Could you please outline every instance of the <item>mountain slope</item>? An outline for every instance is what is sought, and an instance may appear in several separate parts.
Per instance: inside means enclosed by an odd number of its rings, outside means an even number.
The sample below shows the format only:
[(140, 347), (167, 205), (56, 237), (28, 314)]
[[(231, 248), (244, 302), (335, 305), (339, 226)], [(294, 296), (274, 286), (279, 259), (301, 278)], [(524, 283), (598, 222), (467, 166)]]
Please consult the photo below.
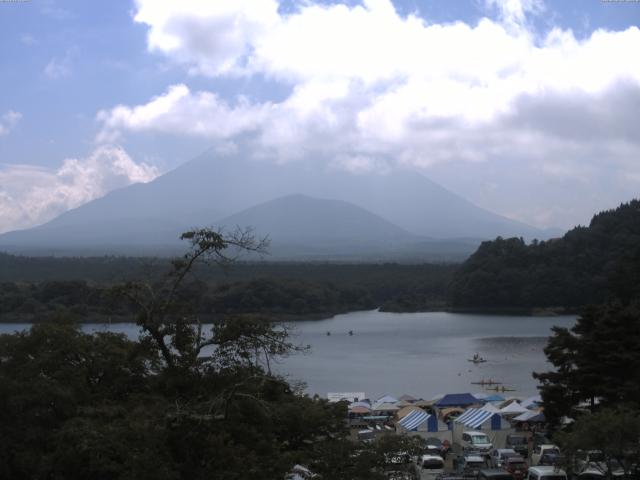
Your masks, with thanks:
[(601, 303), (612, 297), (625, 301), (640, 297), (640, 200), (634, 200), (613, 210), (602, 212), (594, 216), (588, 227), (579, 226), (566, 233), (562, 238), (527, 244), (518, 239), (499, 239), (485, 243), (458, 268), (451, 286), (452, 303), (455, 307), (470, 308), (512, 308), (563, 307), (575, 310), (588, 304)]
[(506, 236), (545, 237), (545, 233), (529, 226), (494, 214), (478, 207), (429, 180), (415, 171), (398, 169), (387, 173), (353, 173), (327, 166), (327, 162), (311, 159), (305, 161), (281, 164), (250, 159), (240, 153), (220, 158), (210, 151), (147, 184), (140, 184), (114, 191), (102, 198), (65, 213), (45, 225), (28, 230), (0, 235), (0, 248), (19, 252), (41, 250), (78, 249), (112, 247), (177, 246), (176, 233), (197, 225), (211, 225), (242, 210), (293, 193), (348, 202), (365, 209), (401, 228), (416, 235), (442, 239), (457, 237), (494, 238), (498, 235)]

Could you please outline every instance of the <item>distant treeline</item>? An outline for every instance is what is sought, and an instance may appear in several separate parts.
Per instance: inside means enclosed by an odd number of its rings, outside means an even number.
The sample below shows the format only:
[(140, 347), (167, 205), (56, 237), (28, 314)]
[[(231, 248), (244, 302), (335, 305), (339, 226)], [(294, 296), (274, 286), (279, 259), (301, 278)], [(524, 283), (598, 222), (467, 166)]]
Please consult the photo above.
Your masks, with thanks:
[[(577, 311), (585, 305), (602, 303), (613, 297), (625, 301), (640, 295), (640, 201), (634, 200), (615, 209), (596, 214), (588, 227), (576, 227), (561, 238), (527, 244), (523, 239), (513, 238), (484, 242), (470, 258), (460, 265), (446, 264), (408, 264), (386, 263), (375, 264), (264, 262), (237, 263), (227, 270), (199, 266), (194, 272), (198, 280), (185, 285), (182, 294), (194, 312), (207, 318), (219, 315), (239, 313), (264, 313), (283, 319), (322, 316), (355, 310), (376, 308), (397, 312), (441, 310), (509, 312), (529, 312), (539, 309), (556, 309), (560, 311)], [(47, 318), (60, 312), (71, 313), (83, 320), (130, 320), (130, 309), (112, 298), (111, 287), (122, 282), (159, 279), (169, 268), (169, 260), (160, 258), (96, 257), (92, 258), (24, 257), (0, 254), (0, 317), (0, 321), (27, 321)]]
[(588, 227), (576, 227), (561, 238), (542, 242), (535, 241), (528, 245), (521, 239), (513, 238), (484, 242), (472, 256), (459, 267), (450, 286), (450, 300), (453, 308), (481, 309), (538, 308), (561, 307), (571, 310), (577, 310), (585, 305), (602, 303), (613, 297), (626, 302), (640, 293), (640, 201), (634, 200), (615, 209), (602, 212), (594, 216)]
[[(454, 265), (346, 264), (239, 263), (224, 273), (215, 268), (200, 268), (197, 272), (198, 280), (185, 283), (180, 292), (180, 301), (189, 305), (191, 311), (207, 321), (219, 315), (242, 313), (263, 313), (278, 319), (320, 317), (349, 311), (378, 308), (390, 311), (412, 311), (441, 308), (446, 304), (447, 286), (455, 269)], [(168, 265), (167, 260), (147, 260), (131, 258), (26, 258), (1, 255), (0, 262), (9, 267), (0, 269), (4, 281), (0, 285), (0, 322), (43, 321), (61, 314), (72, 315), (79, 321), (131, 321), (132, 309), (113, 294), (112, 286), (126, 281), (158, 278)], [(13, 281), (8, 281), (10, 269), (15, 267)], [(47, 281), (34, 282), (40, 273)]]

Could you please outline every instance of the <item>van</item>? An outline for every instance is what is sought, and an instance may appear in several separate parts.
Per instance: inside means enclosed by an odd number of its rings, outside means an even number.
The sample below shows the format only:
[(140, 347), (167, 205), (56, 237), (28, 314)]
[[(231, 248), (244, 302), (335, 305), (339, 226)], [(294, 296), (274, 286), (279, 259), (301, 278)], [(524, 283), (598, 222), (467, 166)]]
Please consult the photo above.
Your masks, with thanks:
[(492, 450), (493, 446), (489, 438), (485, 433), (478, 431), (467, 431), (462, 433), (461, 441), (462, 451), (472, 451), (479, 452), (487, 454)]
[(567, 476), (565, 471), (561, 469), (551, 466), (536, 466), (534, 467), (529, 467), (527, 476), (527, 480), (567, 480)]

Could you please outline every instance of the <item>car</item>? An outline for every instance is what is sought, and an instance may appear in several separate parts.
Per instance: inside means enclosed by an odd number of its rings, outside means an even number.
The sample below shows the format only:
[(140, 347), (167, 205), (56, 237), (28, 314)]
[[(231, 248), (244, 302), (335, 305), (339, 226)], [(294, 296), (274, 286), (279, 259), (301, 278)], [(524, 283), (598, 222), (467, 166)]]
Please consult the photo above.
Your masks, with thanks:
[(478, 476), (478, 480), (514, 480), (512, 475), (508, 472), (502, 469), (480, 469)]
[(458, 459), (457, 466), (457, 472), (464, 477), (467, 478), (471, 477), (475, 479), (481, 469), (484, 469), (488, 466), (484, 456), (475, 454), (473, 455), (465, 455)]
[[(531, 457), (531, 465), (534, 466), (547, 464), (551, 465), (554, 463), (547, 463), (550, 462), (560, 455), (560, 450), (556, 445), (550, 444), (544, 444), (542, 445), (536, 446), (533, 450)], [(543, 460), (543, 458), (546, 454), (546, 456)]]
[(438, 455), (445, 459), (448, 452), (450, 446), (448, 441), (446, 439), (443, 443), (439, 438), (431, 437), (426, 439), (425, 455), (426, 454)]
[(466, 431), (462, 433), (461, 442), (460, 442), (463, 452), (470, 451), (478, 451), (483, 452), (487, 454), (492, 450), (493, 446), (489, 438), (485, 433), (478, 431)]
[(418, 457), (416, 470), (419, 478), (422, 480), (434, 480), (444, 474), (444, 469), (445, 467), (443, 458), (439, 455), (425, 454)]
[(507, 457), (505, 462), (502, 467), (507, 471), (513, 476), (514, 480), (523, 480), (527, 476), (528, 470), (528, 466), (524, 458), (520, 456), (516, 457)]
[(609, 459), (609, 463), (601, 451), (597, 450), (592, 450), (588, 451), (577, 451), (574, 458), (574, 471), (580, 479), (585, 480), (589, 478), (597, 479), (607, 477), (608, 469), (611, 468), (611, 477), (620, 477), (625, 474), (624, 469), (616, 459)]
[(495, 449), (491, 452), (490, 457), (490, 463), (491, 467), (496, 468), (502, 468), (504, 462), (505, 462), (506, 458), (514, 456), (519, 456), (519, 454), (514, 450), (510, 448), (506, 448), (502, 449)]
[(532, 467), (529, 467), (528, 473), (526, 479), (529, 480), (567, 480), (567, 476), (565, 471), (561, 469), (551, 466), (536, 466)]
[(528, 446), (529, 440), (527, 436), (522, 434), (511, 434), (506, 436), (506, 440), (505, 447), (514, 450), (525, 458), (528, 456)]

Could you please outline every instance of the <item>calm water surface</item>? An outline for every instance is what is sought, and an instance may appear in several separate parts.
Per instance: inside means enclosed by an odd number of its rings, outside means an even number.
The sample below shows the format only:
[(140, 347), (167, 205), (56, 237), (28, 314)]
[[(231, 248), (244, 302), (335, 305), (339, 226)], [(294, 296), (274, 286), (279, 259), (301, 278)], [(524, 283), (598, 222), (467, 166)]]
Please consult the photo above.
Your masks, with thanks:
[[(544, 371), (550, 368), (542, 351), (553, 325), (569, 327), (575, 323), (575, 316), (545, 317), (528, 317), (464, 314), (436, 312), (409, 314), (399, 314), (368, 311), (350, 313), (323, 320), (290, 323), (296, 343), (311, 346), (310, 353), (292, 356), (281, 361), (276, 368), (291, 380), (306, 382), (308, 393), (324, 396), (329, 392), (348, 391), (364, 392), (371, 398), (387, 393), (398, 395), (405, 393), (428, 398), (444, 393), (467, 392), (488, 392), (480, 386), (470, 383), (490, 378), (500, 381), (516, 391), (504, 394), (523, 396), (536, 394), (536, 384), (531, 375), (531, 371)], [(124, 332), (133, 339), (137, 336), (139, 328), (132, 324), (119, 324), (109, 325), (93, 324), (82, 326), (83, 330), (90, 332), (106, 330)], [(28, 324), (0, 324), (0, 332), (4, 333), (27, 328)], [(475, 365), (467, 360), (477, 351), (488, 363)]]

